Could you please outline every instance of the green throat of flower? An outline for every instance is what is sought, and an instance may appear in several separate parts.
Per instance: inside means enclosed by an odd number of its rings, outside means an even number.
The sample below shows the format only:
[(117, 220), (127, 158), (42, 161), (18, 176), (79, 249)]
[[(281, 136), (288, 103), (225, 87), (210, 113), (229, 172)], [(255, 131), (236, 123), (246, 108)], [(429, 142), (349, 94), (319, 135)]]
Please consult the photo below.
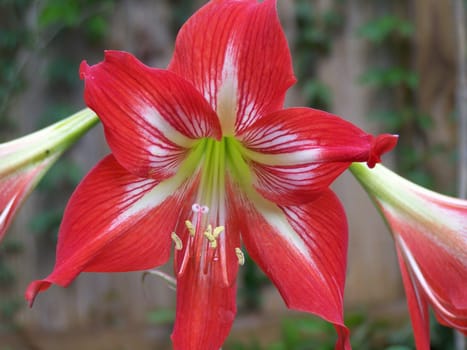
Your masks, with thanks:
[(197, 198), (197, 202), (204, 204), (215, 204), (216, 198), (223, 197), (225, 193), (225, 179), (228, 174), (239, 184), (246, 189), (251, 186), (252, 180), (251, 175), (251, 171), (245, 160), (245, 150), (243, 145), (233, 137), (224, 137), (219, 141), (209, 138), (202, 139), (195, 145), (183, 166), (182, 171), (189, 176), (199, 169), (201, 173), (201, 181), (199, 191)]

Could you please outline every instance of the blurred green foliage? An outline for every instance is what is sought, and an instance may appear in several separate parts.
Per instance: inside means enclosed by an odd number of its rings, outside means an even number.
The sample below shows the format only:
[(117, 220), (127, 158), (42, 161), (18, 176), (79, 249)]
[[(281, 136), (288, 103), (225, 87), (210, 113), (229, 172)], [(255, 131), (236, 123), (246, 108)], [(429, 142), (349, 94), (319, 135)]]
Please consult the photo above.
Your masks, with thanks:
[(372, 19), (358, 29), (358, 33), (360, 36), (365, 38), (375, 44), (383, 44), (393, 40), (395, 41), (402, 40), (409, 40), (411, 39), (415, 29), (413, 23), (405, 20), (396, 15), (391, 14), (388, 14)]
[(343, 16), (340, 6), (342, 1), (336, 0), (333, 1), (333, 6), (329, 6), (329, 9), (325, 11), (319, 11), (317, 5), (307, 0), (297, 0), (295, 6), (295, 17), (297, 26), (294, 61), (296, 73), (306, 105), (318, 109), (330, 109), (332, 102), (332, 97), (329, 88), (321, 81), (317, 75), (318, 65), (321, 60), (329, 54), (332, 48), (333, 39), (340, 30), (343, 22)]
[[(222, 349), (229, 350), (333, 350), (337, 338), (334, 327), (326, 321), (310, 316), (297, 316), (284, 319), (280, 326), (280, 331), (272, 342), (265, 343), (260, 340), (264, 336), (259, 328), (256, 332), (257, 336), (245, 341), (230, 339)], [(346, 317), (345, 324), (349, 327), (351, 334), (351, 344), (353, 349), (364, 350), (415, 350), (412, 330), (408, 320), (398, 324), (375, 320), (368, 317), (365, 312), (353, 312)], [(454, 350), (452, 339), (448, 337), (447, 329), (434, 328), (432, 332), (432, 350)]]
[[(41, 128), (51, 124), (73, 113), (76, 109), (70, 101), (72, 95), (81, 85), (78, 73), (79, 64), (83, 58), (80, 52), (85, 48), (89, 48), (99, 43), (104, 39), (108, 29), (108, 17), (114, 6), (115, 0), (72, 0), (68, 1), (54, 0), (42, 1), (37, 14), (37, 23), (40, 35), (37, 39), (47, 44), (47, 53), (46, 86), (51, 96), (54, 96), (54, 102), (49, 104), (37, 120), (36, 129)], [(69, 157), (64, 156), (60, 159), (45, 176), (37, 188), (38, 196), (47, 202), (47, 206), (32, 217), (29, 224), (32, 232), (48, 246), (53, 247), (56, 241), (58, 229), (66, 203), (73, 190), (84, 175), (84, 171)]]
[(407, 69), (403, 67), (387, 67), (383, 68), (375, 67), (374, 68), (370, 68), (362, 75), (360, 79), (361, 83), (370, 85), (375, 86), (379, 88), (391, 88), (406, 87), (410, 89), (416, 89), (418, 86), (418, 76), (413, 70)]
[(39, 28), (49, 30), (54, 27), (60, 30), (73, 28), (77, 29), (86, 36), (85, 40), (96, 42), (103, 39), (107, 31), (107, 20), (103, 17), (113, 9), (115, 0), (69, 0), (65, 1), (59, 0), (47, 0), (42, 2), (39, 12), (37, 20)]
[(20, 74), (21, 64), (18, 60), (19, 53), (22, 47), (31, 47), (31, 34), (26, 25), (25, 26), (27, 9), (33, 1), (29, 0), (14, 1), (10, 0), (0, 0), (0, 21), (1, 25), (0, 36), (0, 141), (4, 139), (15, 126), (13, 120), (7, 116), (7, 108), (9, 101), (13, 94), (19, 92), (23, 85), (23, 81)]
[(261, 309), (262, 305), (262, 291), (264, 287), (270, 285), (271, 283), (255, 262), (253, 261), (246, 251), (244, 251), (245, 263), (241, 271), (241, 277), (242, 283), (240, 283), (238, 294), (238, 301), (240, 305), (239, 309), (244, 312), (248, 313), (255, 312)]
[(385, 131), (400, 135), (396, 155), (396, 164), (399, 173), (413, 181), (426, 187), (434, 187), (434, 181), (429, 169), (428, 160), (437, 150), (429, 147), (427, 141), (427, 132), (433, 125), (431, 116), (427, 112), (417, 109), (416, 93), (419, 86), (419, 77), (413, 66), (414, 44), (413, 45), (414, 24), (397, 13), (390, 13), (372, 19), (359, 28), (357, 34), (368, 41), (372, 51), (376, 53), (374, 66), (370, 65), (360, 78), (360, 83), (373, 87), (375, 91), (375, 100), (381, 101), (375, 104), (371, 117), (381, 123)]
[[(107, 21), (105, 16), (109, 14), (113, 7), (115, 0), (71, 0), (67, 1), (55, 0), (45, 0), (38, 2), (27, 0), (14, 1), (8, 0), (0, 0), (0, 21), (2, 28), (0, 32), (0, 140), (4, 138), (16, 128), (15, 119), (8, 115), (8, 107), (12, 97), (24, 88), (23, 70), (30, 60), (40, 58), (46, 52), (49, 57), (48, 79), (51, 86), (55, 86), (57, 90), (76, 85), (79, 81), (77, 70), (81, 57), (74, 55), (74, 51), (69, 49), (71, 43), (97, 44), (105, 37), (107, 30)], [(68, 46), (68, 50), (60, 49)]]
[(15, 271), (11, 267), (9, 262), (21, 253), (23, 248), (22, 244), (19, 241), (6, 238), (0, 246), (0, 296), (2, 296), (0, 299), (0, 335), (2, 331), (7, 331), (14, 327), (12, 320), (17, 311), (21, 308), (22, 301), (18, 296), (14, 296), (11, 292), (12, 291), (16, 281)]
[(193, 14), (196, 9), (195, 4), (192, 0), (172, 0), (172, 29), (171, 27), (173, 33), (177, 33), (181, 27), (189, 17)]

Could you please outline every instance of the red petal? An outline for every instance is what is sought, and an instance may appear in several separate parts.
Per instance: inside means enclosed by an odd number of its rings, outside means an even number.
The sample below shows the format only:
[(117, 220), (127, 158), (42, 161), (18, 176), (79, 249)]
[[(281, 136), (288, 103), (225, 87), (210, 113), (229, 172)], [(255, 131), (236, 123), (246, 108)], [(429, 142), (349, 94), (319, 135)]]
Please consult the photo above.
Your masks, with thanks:
[(222, 268), (216, 262), (211, 263), (211, 269), (205, 274), (197, 260), (192, 258), (183, 274), (177, 280), (177, 297), (176, 320), (172, 337), (174, 349), (179, 350), (189, 349), (194, 350), (219, 350), (228, 335), (234, 320), (236, 312), (236, 281), (229, 285), (224, 284)]
[(271, 166), (263, 165), (253, 161), (249, 161), (250, 166), (253, 171), (255, 181), (254, 186), (264, 197), (276, 203), (287, 205), (297, 205), (307, 202), (320, 195), (323, 189), (327, 188), (341, 173), (347, 169), (350, 163), (335, 163), (309, 164), (294, 166)]
[(257, 194), (250, 194), (241, 198), (231, 192), (231, 197), (235, 199), (237, 223), (247, 250), (251, 256), (276, 285), (287, 305), (291, 308), (315, 314), (334, 324), (340, 337), (335, 349), (350, 349), (349, 334), (343, 322), (343, 292), (345, 280), (347, 243), (347, 224), (344, 211), (338, 199), (329, 189), (315, 200), (302, 206), (279, 207), (263, 199)]
[(178, 218), (178, 209), (184, 205), (184, 198), (190, 197), (196, 184), (184, 185), (177, 176), (158, 184), (155, 180), (138, 178), (128, 172), (118, 164), (113, 156), (108, 156), (91, 171), (77, 188), (71, 198), (65, 211), (59, 234), (56, 262), (53, 272), (45, 279), (32, 282), (26, 292), (26, 299), (32, 304), (38, 292), (46, 289), (53, 283), (65, 287), (82, 272), (111, 272), (141, 270), (151, 268), (165, 262), (169, 256), (171, 244), (170, 235)]
[(416, 346), (417, 350), (430, 350), (430, 332), (428, 306), (427, 301), (415, 278), (407, 267), (400, 249), (397, 250), (399, 265), (401, 272), (408, 305), (413, 329)]
[(274, 0), (267, 0), (260, 3), (254, 0), (248, 1), (211, 1), (188, 20), (179, 32), (172, 61), (168, 68), (190, 81), (205, 97), (218, 113), (225, 134), (232, 134), (235, 130), (240, 131), (257, 119), (282, 106), (286, 91), (295, 81), (287, 42), (278, 18)]
[(90, 67), (83, 61), (80, 70), (81, 77), (85, 80), (85, 98), (87, 105), (95, 111), (103, 123), (108, 143), (118, 162), (135, 175), (142, 177), (148, 177), (160, 180), (175, 174), (180, 163), (184, 158), (196, 139), (204, 137), (220, 138), (220, 127), (216, 114), (200, 94), (185, 80), (168, 71), (150, 68), (144, 65), (133, 56), (125, 52), (107, 51), (103, 62)]
[[(432, 306), (439, 322), (467, 334), (467, 296), (465, 292), (465, 281), (467, 281), (467, 255), (466, 242), (462, 236), (462, 229), (452, 234), (445, 228), (444, 233), (441, 228), (430, 227), (434, 231), (443, 232), (444, 242), (432, 235), (429, 228), (411, 220), (411, 218), (393, 212), (383, 204), (382, 209), (394, 233), (399, 255), (399, 262), (402, 273), (416, 341), (422, 349), (429, 349), (429, 317), (427, 311), (428, 303)], [(457, 240), (450, 243), (445, 239), (449, 237), (454, 238), (460, 233)], [(450, 219), (453, 224), (456, 220), (455, 216), (451, 214)], [(459, 223), (466, 219), (458, 216)], [(438, 212), (447, 208), (438, 207)], [(433, 203), (427, 203), (426, 207), (430, 207)], [(464, 232), (467, 232), (464, 224)]]
[(15, 173), (9, 175), (5, 178), (0, 178), (0, 241), (1, 241), (13, 218), (20, 206), (43, 175), (58, 157), (54, 156), (45, 159), (40, 163), (30, 166)]
[(393, 148), (398, 137), (391, 135), (381, 135), (376, 138), (343, 119), (325, 112), (308, 108), (292, 108), (275, 112), (260, 120), (248, 128), (239, 137), (243, 144), (248, 149), (245, 153), (254, 172), (255, 188), (264, 196), (271, 201), (286, 205), (305, 203), (322, 190), (326, 188), (353, 162), (367, 161), (371, 166), (385, 152)]
[[(226, 222), (222, 221), (225, 214), (232, 213), (229, 203), (225, 203), (228, 208), (210, 208), (207, 221), (214, 227), (225, 225), (225, 230), (218, 238), (216, 248), (210, 247), (207, 240), (201, 232), (196, 232), (194, 236), (189, 235), (188, 230), (184, 229), (181, 221), (175, 232), (181, 233), (180, 238), (183, 243), (183, 248), (177, 251), (174, 264), (177, 277), (177, 301), (176, 320), (172, 337), (175, 349), (206, 350), (219, 350), (228, 335), (236, 314), (236, 278), (239, 264), (235, 249), (240, 247), (240, 237), (231, 216), (227, 217)], [(200, 227), (200, 231), (205, 231), (203, 227)]]

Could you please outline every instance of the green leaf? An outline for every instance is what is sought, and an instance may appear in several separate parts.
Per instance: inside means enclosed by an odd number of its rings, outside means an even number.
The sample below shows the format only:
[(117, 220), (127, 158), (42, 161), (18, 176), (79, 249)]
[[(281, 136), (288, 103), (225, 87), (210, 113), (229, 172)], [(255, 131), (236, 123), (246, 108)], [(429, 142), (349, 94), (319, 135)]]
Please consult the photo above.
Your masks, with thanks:
[(307, 105), (312, 106), (319, 109), (325, 109), (329, 108), (332, 104), (332, 94), (328, 86), (324, 84), (324, 83), (317, 79), (309, 79), (305, 84), (303, 90), (304, 97)]
[(390, 67), (388, 68), (370, 68), (360, 77), (359, 81), (363, 84), (365, 84), (381, 88), (392, 88), (400, 86), (406, 86), (414, 90), (418, 85), (418, 81), (419, 81), (417, 73), (411, 70), (400, 67)]
[(369, 21), (357, 30), (358, 35), (376, 44), (380, 44), (395, 36), (403, 38), (410, 38), (414, 32), (414, 26), (412, 23), (393, 15), (386, 15), (379, 18)]
[(45, 27), (52, 25), (60, 24), (64, 24), (68, 26), (73, 26), (79, 23), (80, 18), (81, 14), (79, 6), (79, 2), (75, 1), (50, 0), (45, 2), (45, 5), (42, 9), (40, 13), (38, 22), (40, 26)]
[(370, 119), (377, 121), (383, 125), (384, 129), (388, 132), (398, 132), (404, 123), (404, 119), (403, 119), (398, 111), (394, 110), (382, 110), (373, 112), (369, 115)]
[(29, 225), (33, 233), (39, 235), (43, 235), (52, 232), (55, 234), (55, 232), (58, 228), (62, 219), (63, 209), (59, 209), (49, 210), (48, 211), (38, 214), (31, 218)]
[(102, 40), (104, 37), (107, 31), (108, 25), (108, 23), (103, 17), (99, 16), (95, 16), (86, 21), (86, 22), (84, 27), (86, 32), (87, 37), (92, 43), (96, 43)]

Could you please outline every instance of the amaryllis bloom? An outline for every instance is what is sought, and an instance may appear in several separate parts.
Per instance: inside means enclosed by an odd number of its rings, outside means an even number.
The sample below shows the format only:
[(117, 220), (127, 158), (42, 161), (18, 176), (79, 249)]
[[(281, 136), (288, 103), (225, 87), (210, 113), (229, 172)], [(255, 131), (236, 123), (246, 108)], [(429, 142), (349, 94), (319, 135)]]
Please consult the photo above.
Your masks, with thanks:
[(431, 305), (439, 322), (447, 326), (455, 328), (467, 336), (467, 201), (449, 197), (425, 189), (402, 178), (380, 165), (371, 170), (362, 164), (352, 164), (351, 170), (376, 203), (392, 232), (394, 238), (414, 332), (417, 350), (430, 349), (429, 319), (428, 307)]
[(86, 109), (70, 117), (41, 130), (23, 137), (0, 145), (0, 242), (4, 236), (16, 212), (27, 196), (31, 192), (42, 177), (50, 167), (68, 147), (83, 135), (90, 128), (99, 121), (91, 109)]
[(112, 154), (100, 162), (79, 185), (68, 204), (60, 230), (55, 268), (47, 278), (32, 283), (25, 294), (31, 304), (38, 292), (46, 290), (52, 283), (67, 287), (80, 272), (146, 270), (167, 262), (173, 243), (177, 298), (176, 319), (172, 338), (175, 349), (204, 350), (219, 349), (227, 336), (236, 314), (236, 277), (239, 265), (244, 263), (243, 246), (275, 284), (289, 307), (317, 314), (335, 325), (339, 335), (337, 349), (349, 349), (348, 332), (343, 323), (342, 300), (346, 266), (347, 224), (341, 204), (327, 186), (354, 161), (365, 161), (372, 165), (379, 161), (380, 155), (394, 147), (396, 137), (389, 135), (374, 137), (345, 121), (326, 112), (305, 108), (282, 109), (286, 91), (295, 82), (287, 43), (278, 19), (274, 0), (258, 1), (216, 0), (208, 3), (186, 22), (178, 35), (172, 60), (167, 70), (148, 68), (127, 52), (106, 51), (104, 61), (93, 66), (83, 63), (79, 72), (85, 82), (85, 101), (101, 118)]

